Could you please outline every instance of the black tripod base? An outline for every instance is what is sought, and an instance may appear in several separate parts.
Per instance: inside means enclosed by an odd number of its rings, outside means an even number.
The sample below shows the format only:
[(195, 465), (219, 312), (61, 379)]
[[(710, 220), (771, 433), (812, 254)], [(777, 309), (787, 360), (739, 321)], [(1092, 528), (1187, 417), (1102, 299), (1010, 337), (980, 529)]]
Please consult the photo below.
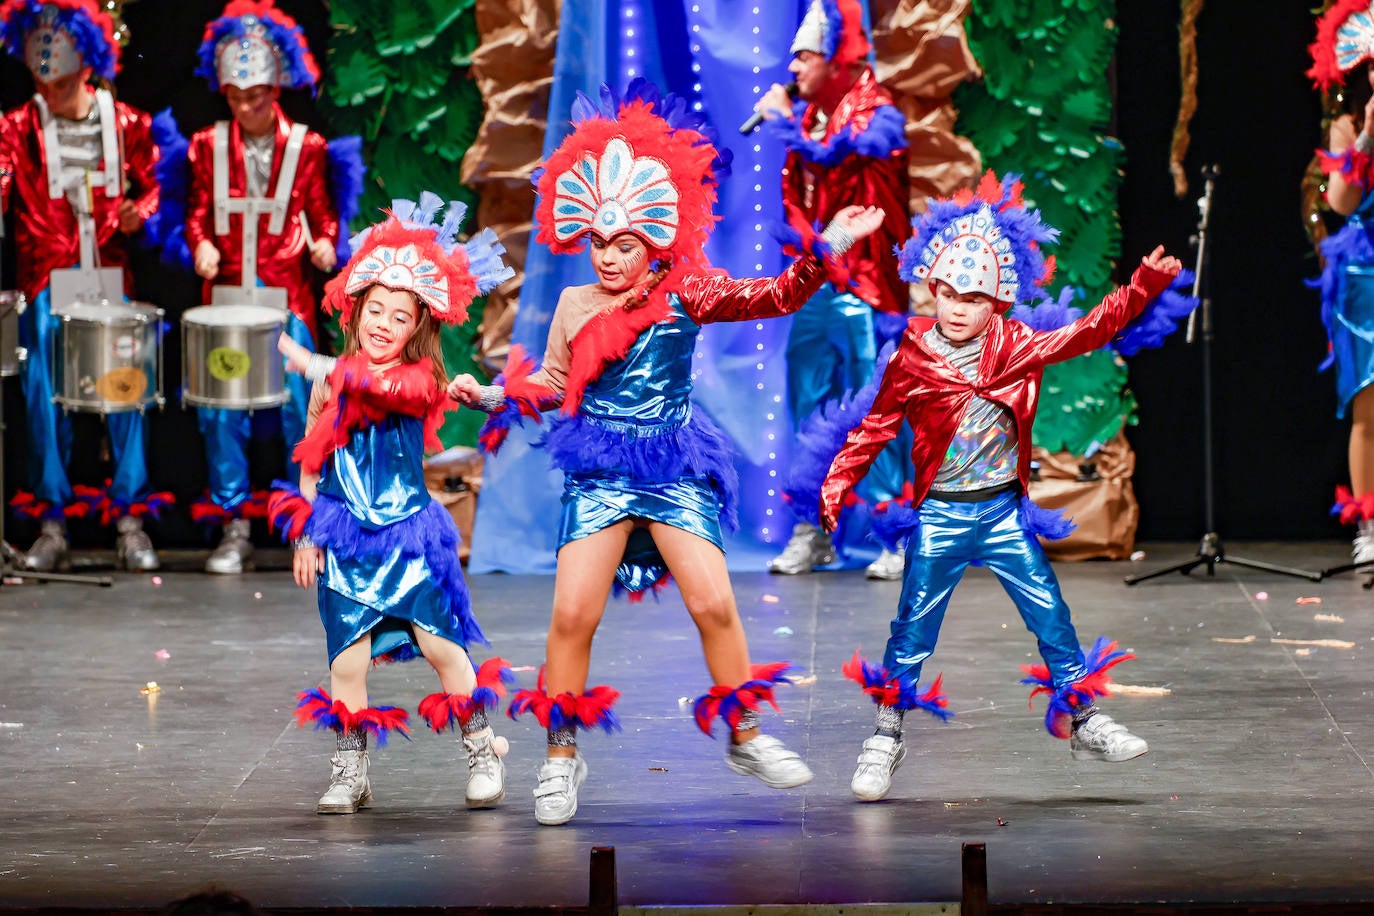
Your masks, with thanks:
[(1349, 572), (1356, 571), (1365, 576), (1361, 587), (1366, 590), (1374, 589), (1374, 561), (1365, 561), (1367, 562), (1342, 564), (1322, 570), (1323, 577), (1332, 577)]
[(0, 540), (0, 585), (3, 585), (4, 579), (9, 578), (42, 582), (60, 582), (108, 587), (114, 586), (113, 577), (32, 571), (22, 566), (19, 553), (6, 542)]
[(1206, 565), (1208, 576), (1214, 576), (1216, 565), (1227, 564), (1300, 578), (1313, 582), (1320, 582), (1326, 571), (1312, 571), (1226, 555), (1222, 546), (1219, 535), (1210, 531), (1202, 537), (1198, 550), (1193, 558), (1143, 574), (1123, 577), (1124, 584), (1131, 585), (1174, 572), (1187, 575), (1199, 566)]

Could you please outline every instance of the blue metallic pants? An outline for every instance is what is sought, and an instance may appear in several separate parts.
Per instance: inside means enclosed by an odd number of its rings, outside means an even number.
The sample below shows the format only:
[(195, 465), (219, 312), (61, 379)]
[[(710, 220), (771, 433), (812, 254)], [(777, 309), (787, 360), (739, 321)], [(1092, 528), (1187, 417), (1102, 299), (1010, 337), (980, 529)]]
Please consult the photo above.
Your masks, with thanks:
[[(788, 408), (795, 429), (821, 405), (860, 388), (870, 380), (877, 357), (878, 343), (875, 337), (873, 308), (850, 293), (840, 293), (828, 282), (793, 316), (786, 350)], [(899, 496), (904, 481), (909, 478), (910, 433), (904, 426), (903, 433), (880, 453), (859, 488), (860, 495), (874, 503)]]
[[(204, 440), (209, 477), (210, 501), (227, 510), (234, 511), (251, 496), (251, 488), (247, 450), (250, 439), (275, 435), (278, 429), (285, 436), (288, 454), (304, 436), (311, 384), (300, 374), (288, 373), (284, 376), (289, 399), (282, 407), (252, 412), (227, 408), (197, 407), (198, 425)], [(313, 351), (314, 343), (308, 328), (298, 316), (289, 314), (285, 332), (295, 341)], [(299, 467), (288, 459), (288, 475), (293, 481), (299, 479)]]
[[(28, 349), (21, 379), (27, 414), (29, 481), (35, 496), (58, 509), (72, 500), (72, 491), (66, 469), (70, 459), (72, 440), (71, 423), (64, 410), (54, 403), (51, 372), (52, 344), (59, 320), (52, 315), (50, 291), (44, 288), (20, 318), (20, 345)], [(115, 468), (108, 494), (115, 501), (126, 504), (140, 501), (147, 493), (148, 477), (145, 452), (146, 422), (143, 412), (135, 410), (105, 414), (105, 418)]]
[(1014, 602), (1028, 630), (1036, 636), (1039, 651), (1050, 671), (1056, 688), (1080, 679), (1088, 669), (1054, 571), (1037, 540), (1022, 529), (1019, 513), (1019, 494), (1013, 491), (979, 502), (950, 502), (927, 498), (921, 505), (919, 527), (907, 546), (903, 587), (883, 661), (889, 675), (918, 680), (923, 662), (933, 653), (944, 616), (954, 589), (967, 566), (975, 562), (992, 570)]

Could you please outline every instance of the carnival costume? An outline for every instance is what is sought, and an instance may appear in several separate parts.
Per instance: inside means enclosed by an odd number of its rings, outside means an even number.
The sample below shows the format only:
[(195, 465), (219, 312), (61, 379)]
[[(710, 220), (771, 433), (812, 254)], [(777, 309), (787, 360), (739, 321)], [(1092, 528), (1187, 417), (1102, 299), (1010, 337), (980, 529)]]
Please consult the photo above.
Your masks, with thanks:
[[(909, 308), (908, 287), (898, 274), (894, 249), (909, 237), (906, 120), (865, 60), (870, 51), (858, 0), (812, 0), (793, 41), (790, 53), (814, 52), (838, 68), (862, 65), (861, 73), (828, 116), (816, 104), (807, 105), (798, 118), (770, 118), (765, 128), (788, 147), (782, 174), (782, 200), (791, 220), (824, 226), (842, 207), (853, 204), (882, 207), (886, 216), (882, 228), (847, 251), (827, 272), (827, 283), (793, 316), (786, 351), (788, 409), (795, 431), (817, 410), (868, 383), (880, 345), (901, 335)], [(788, 574), (804, 572), (836, 560), (828, 536), (806, 520), (804, 507), (793, 507), (801, 518), (784, 553), (769, 564), (770, 571)], [(864, 489), (872, 503), (898, 496), (907, 473), (904, 448), (898, 442), (878, 461)], [(887, 578), (896, 573), (899, 556), (870, 568), (875, 577)], [(891, 571), (879, 576), (882, 565)]]
[[(542, 443), (565, 478), (558, 548), (627, 519), (658, 522), (690, 532), (723, 550), (722, 525), (734, 525), (736, 479), (729, 440), (693, 403), (691, 363), (700, 326), (710, 322), (760, 319), (792, 312), (825, 281), (827, 260), (842, 251), (848, 233), (806, 234), (797, 240), (808, 252), (776, 279), (731, 279), (711, 271), (702, 249), (713, 225), (718, 154), (700, 117), (672, 94), (661, 98), (652, 84), (636, 79), (622, 100), (605, 88), (599, 105), (581, 95), (573, 108), (574, 129), (538, 172), (537, 239), (558, 254), (582, 251), (590, 234), (605, 242), (627, 231), (646, 245), (659, 270), (656, 283), (634, 297), (594, 285), (565, 289), (556, 308), (542, 365), (538, 370), (515, 346), (500, 384), (484, 387), (481, 406), (493, 414), (481, 436), (489, 451), (498, 447), (510, 426), (557, 406), (558, 414)], [(619, 694), (607, 686), (593, 687), (581, 695), (548, 695), (541, 675), (537, 689), (518, 692), (510, 713), (532, 712), (549, 731), (550, 746), (573, 745), (577, 729), (619, 727), (612, 705)], [(716, 715), (741, 732), (757, 726), (757, 707), (772, 700), (773, 685), (785, 681), (785, 664), (759, 665), (745, 685), (716, 685), (696, 703), (697, 724), (708, 733)], [(668, 569), (646, 529), (633, 531), (614, 578), (632, 600), (667, 583)], [(779, 744), (767, 735), (733, 747), (728, 763), (739, 772), (758, 774), (735, 756)], [(581, 756), (550, 759), (546, 766), (566, 766), (573, 793), (586, 772)], [(536, 805), (542, 823), (561, 823), (544, 815)]]
[[(198, 245), (208, 241), (221, 256), (216, 277), (204, 281), (203, 302), (215, 302), (214, 287), (270, 287), (285, 290), (288, 335), (312, 351), (318, 338), (309, 249), (312, 240), (326, 240), (337, 249), (340, 263), (349, 256), (342, 228), (356, 213), (362, 175), (359, 138), (349, 137), (330, 141), (301, 123), (293, 123), (274, 102), (274, 126), (264, 137), (246, 138), (237, 120), (221, 121), (194, 133), (182, 161), (167, 165), (167, 198), (173, 198), (172, 187), (187, 191), (173, 206), (184, 211), (184, 243), (171, 217), (162, 228), (168, 246), (188, 265)], [(263, 86), (314, 90), (321, 75), (300, 27), (269, 0), (234, 0), (205, 28), (196, 74), (206, 79), (212, 91)], [(222, 542), (206, 563), (208, 572), (237, 573), (252, 561), (247, 520), (265, 515), (265, 494), (251, 490), (248, 446), (257, 429), (268, 426), (244, 409), (197, 407), (209, 474), (208, 493), (191, 508), (195, 520), (223, 526)], [(288, 399), (278, 415), (286, 442), (298, 442), (304, 432), (309, 391), (300, 376), (287, 377)], [(170, 113), (159, 116), (159, 128), (176, 135)], [(275, 423), (278, 411), (259, 412)]]
[[(1055, 331), (1036, 331), (1002, 314), (1049, 280), (1053, 267), (1039, 249), (1058, 235), (1025, 207), (1014, 175), (1000, 182), (989, 171), (977, 190), (935, 202), (914, 223), (914, 235), (901, 251), (901, 276), (914, 282), (947, 283), (957, 294), (981, 293), (993, 299), (995, 311), (981, 336), (958, 346), (943, 337), (933, 319), (914, 317), (884, 372), (869, 413), (849, 435), (821, 489), (821, 517), (827, 528), (834, 526), (845, 496), (906, 422), (914, 432), (912, 498), (903, 587), (881, 667), (855, 656), (843, 669), (878, 703), (878, 732), (866, 744), (851, 787), (861, 800), (881, 799), (904, 752), (899, 732), (904, 711), (915, 707), (948, 718), (939, 679), (926, 691), (917, 687), (923, 663), (931, 655), (954, 588), (969, 564), (985, 565), (996, 573), (1036, 640), (1044, 665), (1025, 667), (1034, 695), (1049, 694), (1046, 726), (1056, 737), (1073, 738), (1074, 757), (1119, 760), (1145, 753), (1146, 744), (1094, 709), (1094, 697), (1107, 694), (1106, 670), (1131, 657), (1103, 639), (1086, 653), (1080, 646), (1056, 577), (1035, 535), (1063, 536), (1070, 527), (1054, 513), (1036, 508), (1024, 494), (1030, 476), (1031, 432), (1044, 367), (1103, 346), (1123, 331), (1173, 280), (1172, 275), (1141, 265), (1129, 285), (1115, 290), (1087, 315)], [(1116, 735), (1106, 751), (1097, 747), (1105, 731)]]
[[(1341, 229), (1321, 242), (1322, 272), (1317, 285), (1321, 293), (1321, 314), (1329, 342), (1329, 353), (1320, 368), (1334, 368), (1337, 396), (1337, 417), (1343, 419), (1354, 397), (1374, 380), (1374, 242), (1370, 235), (1374, 216), (1374, 146), (1362, 133), (1350, 147), (1336, 155), (1319, 149), (1323, 172), (1340, 174), (1346, 182), (1362, 189), (1362, 200)], [(1363, 80), (1363, 65), (1374, 58), (1374, 5), (1367, 0), (1339, 0), (1319, 19), (1317, 40), (1309, 47), (1314, 63), (1306, 73), (1323, 91), (1344, 85), (1348, 74), (1358, 66)], [(1353, 553), (1356, 563), (1374, 561), (1374, 492), (1356, 493), (1340, 485), (1332, 511), (1343, 522), (1358, 525)]]
[[(155, 169), (158, 152), (153, 140), (149, 115), (113, 98), (109, 90), (87, 86), (90, 114), (79, 122), (53, 115), (41, 94), (6, 114), (0, 128), (0, 213), (14, 205), (18, 285), (29, 304), (20, 321), (20, 344), (28, 351), (21, 375), (27, 411), (29, 492), (19, 492), (13, 503), (18, 512), (42, 520), (43, 533), (26, 558), (27, 567), (46, 570), (66, 564), (65, 518), (89, 515), (117, 525), (119, 564), (146, 571), (158, 567), (158, 558), (142, 529), (142, 519), (172, 500), (169, 493), (148, 493), (145, 416), (138, 409), (105, 414), (115, 472), (104, 488), (71, 486), (66, 471), (72, 444), (71, 422), (53, 399), (52, 342), (59, 323), (53, 312), (73, 303), (52, 301), (50, 278), (53, 270), (98, 266), (124, 268), (124, 290), (132, 292), (119, 209), (124, 200), (132, 203), (141, 221), (151, 218), (160, 204)], [(110, 82), (118, 71), (120, 51), (112, 18), (91, 0), (8, 0), (0, 4), (0, 37), (8, 51), (26, 62), (36, 81), (46, 83), (75, 75), (89, 67), (95, 76)]]
[[(292, 454), (306, 475), (320, 474), (313, 503), (281, 480), (271, 499), (271, 517), (298, 549), (315, 546), (325, 551), (325, 567), (317, 585), (330, 665), (342, 651), (360, 639), (369, 638), (374, 661), (408, 661), (421, 653), (413, 632), (417, 627), (463, 647), (488, 644), (474, 616), (459, 560), (460, 534), (447, 508), (431, 498), (424, 481), (423, 455), (440, 448), (437, 432), (449, 403), (428, 358), (374, 369), (362, 353), (337, 358), (312, 357), (312, 425)], [(468, 304), (514, 274), (499, 258), (504, 250), (488, 229), (462, 244), (456, 240), (466, 207), (451, 202), (442, 223), (435, 222), (441, 200), (426, 191), (418, 203), (395, 200), (389, 220), (354, 237), (355, 256), (326, 287), (325, 311), (339, 313), (345, 327), (358, 300), (373, 285), (410, 292), (437, 321), (451, 324), (466, 321)], [(436, 732), (456, 726), (468, 737), (487, 728), (486, 710), (496, 705), (510, 676), (500, 659), (487, 661), (478, 672), (478, 692), (470, 696), (438, 693), (423, 700), (418, 711)], [(318, 687), (300, 694), (299, 721), (339, 732), (341, 750), (354, 750), (362, 731), (384, 740), (388, 730), (406, 731), (406, 711), (388, 707), (351, 712)]]

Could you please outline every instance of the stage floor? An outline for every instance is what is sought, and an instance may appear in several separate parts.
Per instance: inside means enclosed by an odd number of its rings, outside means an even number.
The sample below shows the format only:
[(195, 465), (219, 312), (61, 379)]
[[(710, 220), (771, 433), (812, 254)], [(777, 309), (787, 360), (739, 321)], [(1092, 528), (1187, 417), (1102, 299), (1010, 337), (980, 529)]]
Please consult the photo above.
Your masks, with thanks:
[[(675, 591), (641, 605), (611, 604), (594, 647), (593, 680), (619, 689), (623, 735), (590, 735), (581, 743), (591, 771), (572, 824), (546, 829), (533, 822), (531, 791), (545, 736), (533, 720), (497, 723), (510, 742), (507, 800), (495, 810), (468, 812), (462, 802), (463, 762), (454, 740), (424, 731), (371, 752), (374, 806), (353, 817), (317, 817), (313, 805), (326, 783), (333, 735), (297, 729), (291, 716), (296, 691), (328, 681), (323, 636), (312, 599), (277, 571), (223, 579), (192, 573), (116, 577), (114, 588), (31, 584), (0, 589), (0, 907), (156, 906), (213, 884), (264, 907), (585, 905), (590, 847), (615, 846), (621, 904), (641, 906), (958, 901), (961, 842), (985, 842), (992, 903), (1374, 901), (1374, 595), (1349, 575), (1317, 584), (1225, 565), (1215, 578), (1170, 576), (1127, 588), (1120, 578), (1191, 554), (1192, 545), (1155, 545), (1142, 562), (1058, 564), (1083, 643), (1106, 633), (1140, 656), (1117, 669), (1117, 683), (1165, 690), (1113, 698), (1104, 708), (1150, 742), (1150, 754), (1127, 764), (1077, 763), (1028, 708), (1019, 665), (1033, 661), (1034, 644), (999, 586), (985, 570), (972, 570), (956, 593), (930, 673), (943, 671), (954, 722), (909, 716), (907, 761), (884, 803), (856, 804), (847, 790), (854, 759), (872, 724), (872, 705), (839, 671), (856, 646), (879, 658), (900, 585), (867, 582), (857, 570), (788, 578), (741, 572), (732, 577), (756, 661), (791, 659), (805, 683), (779, 691), (783, 712), (764, 725), (807, 758), (817, 778), (800, 790), (776, 791), (725, 769), (722, 744), (697, 732), (685, 702), (709, 686), (695, 633)], [(475, 607), (493, 645), (531, 686), (542, 654), (552, 577), (481, 575), (471, 583)], [(377, 669), (369, 682), (374, 704), (414, 707), (437, 683), (423, 661)], [(1341, 544), (1231, 545), (1239, 554), (1315, 569), (1344, 561)]]

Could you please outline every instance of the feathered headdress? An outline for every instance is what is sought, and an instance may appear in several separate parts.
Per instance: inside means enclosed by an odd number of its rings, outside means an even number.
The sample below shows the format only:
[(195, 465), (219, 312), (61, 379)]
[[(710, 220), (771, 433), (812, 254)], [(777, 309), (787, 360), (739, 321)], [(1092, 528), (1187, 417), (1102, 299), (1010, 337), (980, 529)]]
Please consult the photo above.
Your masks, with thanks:
[(47, 82), (76, 73), (88, 65), (99, 78), (113, 80), (119, 68), (120, 47), (116, 39), (116, 28), (113, 18), (92, 0), (8, 0), (0, 4), (0, 39), (9, 53), (25, 61), (37, 81)]
[(653, 83), (636, 78), (620, 99), (610, 87), (602, 86), (599, 103), (580, 93), (572, 108), (573, 130), (533, 176), (540, 196), (535, 216), (538, 227), (537, 240), (557, 253), (575, 253), (584, 249), (588, 233), (607, 240), (621, 232), (630, 231), (656, 252), (671, 256), (675, 265), (707, 266), (702, 249), (713, 227), (718, 173), (728, 169), (728, 154), (722, 155), (714, 145), (715, 135), (699, 113), (691, 111), (684, 100), (672, 94), (662, 95)]
[(931, 200), (925, 213), (913, 219), (913, 235), (899, 250), (899, 274), (909, 282), (945, 282), (960, 293), (980, 292), (994, 299), (1000, 312), (1030, 297), (1031, 287), (1046, 285), (1054, 274), (1054, 259), (1043, 255), (1039, 246), (1057, 239), (1059, 231), (1041, 222), (1039, 211), (1026, 209), (1018, 176), (1009, 174), (1000, 181), (990, 169), (983, 177), (976, 191), (962, 189), (951, 198)]
[(491, 229), (483, 229), (463, 244), (457, 237), (466, 214), (466, 205), (450, 200), (442, 224), (435, 220), (444, 201), (435, 194), (425, 191), (418, 202), (394, 199), (386, 220), (355, 235), (349, 243), (355, 253), (343, 270), (326, 285), (324, 308), (330, 312), (339, 312), (346, 323), (352, 309), (355, 295), (374, 285), (411, 292), (441, 322), (452, 324), (465, 322), (469, 303), (514, 275), (514, 271), (500, 259), (505, 250)]
[(218, 18), (208, 23), (197, 54), (199, 63), (195, 73), (207, 79), (212, 90), (217, 91), (228, 85), (244, 89), (260, 85), (273, 85), (291, 89), (314, 88), (320, 79), (320, 71), (309, 48), (303, 31), (293, 18), (277, 9), (271, 0), (231, 0)]
[(1374, 59), (1374, 4), (1369, 0), (1339, 0), (1318, 19), (1316, 40), (1308, 47), (1314, 63), (1305, 74), (1320, 88), (1326, 90), (1337, 84), (1343, 84), (1347, 73), (1363, 62)]
[(820, 54), (837, 66), (848, 66), (865, 59), (872, 48), (864, 32), (862, 8), (857, 0), (812, 0), (791, 45), (790, 52), (811, 51)]

